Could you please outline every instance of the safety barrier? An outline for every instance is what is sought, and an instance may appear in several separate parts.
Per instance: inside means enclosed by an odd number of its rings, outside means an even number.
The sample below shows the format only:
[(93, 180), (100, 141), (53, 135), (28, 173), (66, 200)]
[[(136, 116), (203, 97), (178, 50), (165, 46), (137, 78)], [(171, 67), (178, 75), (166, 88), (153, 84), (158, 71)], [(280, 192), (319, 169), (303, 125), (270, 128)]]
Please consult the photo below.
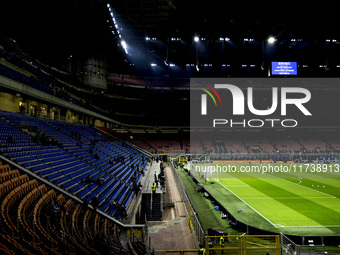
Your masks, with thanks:
[(273, 254), (277, 255), (281, 254), (280, 235), (248, 235), (245, 234), (241, 235), (213, 236), (205, 236), (205, 245), (201, 249), (204, 249), (204, 253), (199, 249), (183, 250), (163, 250), (162, 255), (176, 255), (178, 254), (183, 255), (206, 254), (204, 255), (215, 254), (236, 254), (240, 255), (253, 254)]

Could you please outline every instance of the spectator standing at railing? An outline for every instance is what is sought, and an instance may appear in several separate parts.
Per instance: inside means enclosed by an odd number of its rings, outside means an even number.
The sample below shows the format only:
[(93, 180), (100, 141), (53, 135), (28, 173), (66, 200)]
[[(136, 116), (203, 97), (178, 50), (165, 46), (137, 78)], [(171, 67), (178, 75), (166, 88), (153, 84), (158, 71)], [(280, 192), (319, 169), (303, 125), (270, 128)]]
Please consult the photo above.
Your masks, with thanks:
[(201, 245), (200, 244), (199, 255), (205, 255), (206, 253), (205, 252), (205, 248)]
[(221, 236), (219, 242), (220, 246), (223, 248), (225, 243), (224, 238), (225, 237)]

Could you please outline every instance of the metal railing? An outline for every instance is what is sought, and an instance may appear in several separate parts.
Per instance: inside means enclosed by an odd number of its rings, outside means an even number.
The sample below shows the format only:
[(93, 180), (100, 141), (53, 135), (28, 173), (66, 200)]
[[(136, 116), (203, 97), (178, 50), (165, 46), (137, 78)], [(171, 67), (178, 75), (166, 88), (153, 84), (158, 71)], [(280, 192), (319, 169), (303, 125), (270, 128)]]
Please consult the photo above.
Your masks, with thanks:
[[(264, 254), (277, 255), (281, 254), (280, 237), (279, 235), (247, 235), (244, 234), (240, 235), (216, 236), (205, 236), (205, 244), (199, 249), (177, 250), (166, 250), (162, 251), (162, 255), (170, 254), (173, 255), (192, 255), (201, 254), (200, 249), (204, 249), (205, 255), (214, 254), (236, 254), (240, 255), (253, 254)], [(220, 241), (222, 237), (223, 242)]]
[(340, 158), (340, 151), (330, 151), (328, 152), (301, 152), (293, 153), (295, 152), (290, 153), (286, 152), (274, 152), (268, 153), (270, 152), (248, 153), (221, 153), (199, 154), (193, 154), (191, 159), (195, 159), (199, 161), (210, 159), (208, 160), (264, 160), (287, 161), (295, 161), (299, 162), (314, 161), (323, 161), (326, 163), (338, 163)]
[(195, 240), (197, 241), (197, 246), (200, 245), (204, 245), (204, 240), (206, 233), (195, 212), (195, 210), (194, 206), (189, 197), (181, 180), (177, 171), (176, 170), (174, 165), (172, 161), (171, 162), (171, 167), (170, 167), (173, 173), (174, 179), (176, 183), (179, 192), (184, 205), (185, 210), (187, 218), (189, 222), (190, 227)]
[(152, 242), (147, 225), (147, 220), (145, 215), (145, 219), (146, 223), (145, 228), (141, 229), (140, 232), (140, 237), (136, 234), (133, 228), (130, 228), (128, 239), (132, 247), (137, 254), (140, 254), (151, 255), (155, 253)]

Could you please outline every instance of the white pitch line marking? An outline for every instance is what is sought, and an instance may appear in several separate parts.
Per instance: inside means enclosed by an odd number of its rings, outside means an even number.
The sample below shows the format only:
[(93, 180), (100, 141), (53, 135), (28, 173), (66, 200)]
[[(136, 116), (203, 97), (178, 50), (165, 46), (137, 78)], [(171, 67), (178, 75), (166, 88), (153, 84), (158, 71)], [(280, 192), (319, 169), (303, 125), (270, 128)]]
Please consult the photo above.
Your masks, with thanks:
[(277, 228), (276, 224), (273, 223), (263, 215), (247, 203), (241, 198), (234, 193), (234, 192), (229, 189), (224, 185), (218, 181), (217, 181), (218, 183), (230, 192), (240, 200), (244, 203), (250, 208), (262, 217), (273, 226)]
[(328, 196), (331, 198), (336, 198), (336, 197), (326, 193), (320, 191), (303, 185), (300, 185), (298, 184), (288, 180), (282, 178), (278, 178), (285, 181), (286, 181), (290, 183), (292, 183), (296, 185), (298, 185), (301, 187), (303, 187), (314, 191)]
[[(239, 179), (232, 176), (228, 174), (230, 177), (231, 178), (238, 181), (239, 182), (241, 182), (243, 187), (245, 186), (246, 187), (251, 187), (246, 183), (244, 182)], [(232, 185), (228, 185), (228, 186), (233, 187)], [(237, 185), (235, 186), (239, 186), (241, 185)]]

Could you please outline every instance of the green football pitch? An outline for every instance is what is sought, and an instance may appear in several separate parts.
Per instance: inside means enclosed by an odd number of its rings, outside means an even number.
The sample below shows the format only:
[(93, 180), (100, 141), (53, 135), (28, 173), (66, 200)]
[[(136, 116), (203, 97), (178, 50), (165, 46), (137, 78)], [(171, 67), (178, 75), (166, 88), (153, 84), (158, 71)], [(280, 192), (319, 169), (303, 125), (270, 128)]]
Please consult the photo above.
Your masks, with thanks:
[[(330, 171), (331, 165), (327, 165), (319, 176), (305, 168), (310, 166), (294, 164), (302, 173), (286, 174), (282, 175), (274, 173), (237, 173), (215, 172), (210, 174), (199, 172), (194, 170), (194, 164), (189, 167), (191, 172), (200, 183), (204, 184), (205, 189), (219, 201), (237, 220), (258, 228), (276, 232), (280, 232), (288, 234), (312, 236), (313, 235), (340, 235), (340, 172), (336, 171)], [(243, 167), (247, 165), (239, 165), (235, 164), (233, 170), (238, 172)]]

